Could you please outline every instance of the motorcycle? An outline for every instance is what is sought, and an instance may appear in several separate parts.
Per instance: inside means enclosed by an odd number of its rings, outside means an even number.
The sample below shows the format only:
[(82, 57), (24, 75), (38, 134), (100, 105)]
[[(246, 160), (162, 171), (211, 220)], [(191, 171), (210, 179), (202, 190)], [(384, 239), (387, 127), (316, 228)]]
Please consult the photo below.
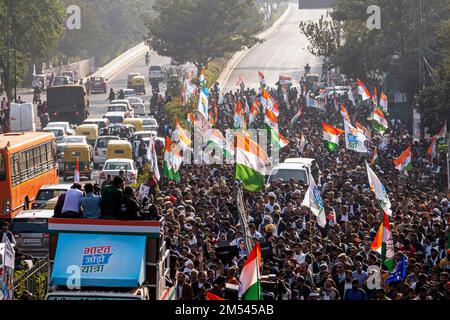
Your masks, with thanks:
[(41, 101), (40, 94), (41, 93), (35, 92), (33, 96), (33, 103), (35, 104)]

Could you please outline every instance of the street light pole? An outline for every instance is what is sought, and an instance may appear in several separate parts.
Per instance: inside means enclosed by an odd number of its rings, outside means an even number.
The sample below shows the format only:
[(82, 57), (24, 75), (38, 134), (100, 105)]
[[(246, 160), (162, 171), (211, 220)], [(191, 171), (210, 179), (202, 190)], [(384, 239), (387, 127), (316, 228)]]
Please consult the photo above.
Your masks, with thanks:
[(423, 0), (419, 0), (418, 24), (419, 50), (419, 75), (420, 89), (423, 90), (425, 86), (424, 80), (423, 69), (424, 69), (423, 62)]

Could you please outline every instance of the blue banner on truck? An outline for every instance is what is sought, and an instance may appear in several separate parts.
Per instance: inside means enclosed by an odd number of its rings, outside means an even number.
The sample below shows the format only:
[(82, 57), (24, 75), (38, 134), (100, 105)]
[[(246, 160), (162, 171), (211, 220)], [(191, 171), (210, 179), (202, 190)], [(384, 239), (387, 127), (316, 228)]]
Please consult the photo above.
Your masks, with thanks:
[(58, 240), (54, 264), (51, 276), (51, 285), (67, 286), (72, 288), (78, 285), (81, 287), (139, 287), (145, 280), (144, 272), (145, 258), (146, 236), (120, 235), (90, 234), (59, 233)]

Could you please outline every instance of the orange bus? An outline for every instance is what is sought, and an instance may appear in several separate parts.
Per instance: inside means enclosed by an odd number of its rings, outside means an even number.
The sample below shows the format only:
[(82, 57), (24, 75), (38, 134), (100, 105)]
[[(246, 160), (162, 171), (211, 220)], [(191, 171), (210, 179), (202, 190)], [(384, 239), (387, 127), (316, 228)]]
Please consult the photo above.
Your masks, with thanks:
[(29, 209), (32, 202), (40, 189), (43, 185), (57, 183), (59, 182), (57, 170), (56, 144), (55, 137), (52, 133), (36, 132), (22, 132), (18, 133), (12, 133), (0, 134), (0, 199), (1, 213), (0, 218), (12, 218), (19, 212), (25, 209)]

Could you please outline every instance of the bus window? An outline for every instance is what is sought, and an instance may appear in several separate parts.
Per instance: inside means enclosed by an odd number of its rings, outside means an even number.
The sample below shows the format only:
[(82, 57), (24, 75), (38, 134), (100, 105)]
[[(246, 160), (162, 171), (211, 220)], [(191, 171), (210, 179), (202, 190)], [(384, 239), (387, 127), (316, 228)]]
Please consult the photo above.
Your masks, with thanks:
[(5, 161), (4, 154), (2, 153), (0, 153), (0, 180), (4, 181), (6, 178), (6, 172)]

